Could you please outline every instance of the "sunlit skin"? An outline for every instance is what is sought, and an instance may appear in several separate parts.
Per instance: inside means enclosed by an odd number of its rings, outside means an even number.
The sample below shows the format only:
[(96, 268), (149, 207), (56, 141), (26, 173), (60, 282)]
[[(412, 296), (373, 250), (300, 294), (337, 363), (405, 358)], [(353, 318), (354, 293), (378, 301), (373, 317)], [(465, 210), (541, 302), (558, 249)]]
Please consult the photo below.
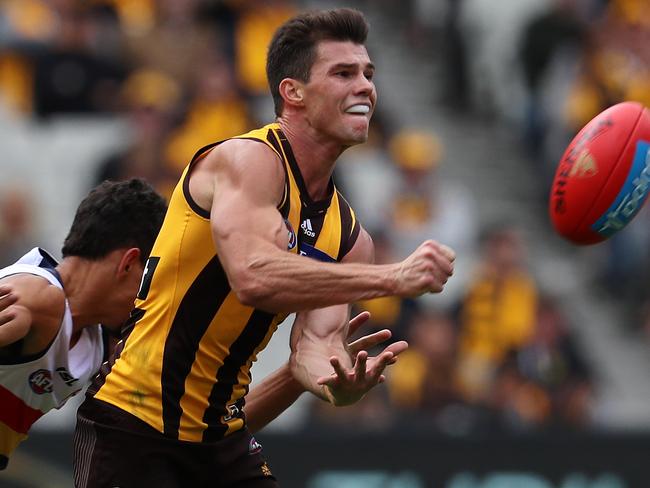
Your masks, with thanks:
[[(377, 94), (373, 79), (375, 69), (364, 46), (347, 41), (321, 41), (317, 47), (317, 55), (307, 82), (290, 79), (282, 80), (280, 90), (284, 100), (284, 110), (278, 121), (291, 143), (306, 181), (314, 182), (309, 188), (312, 198), (324, 197), (327, 190), (327, 185), (337, 159), (346, 148), (367, 141), (369, 125), (377, 99)], [(368, 112), (364, 114), (346, 112), (352, 107), (359, 105), (368, 106)]]

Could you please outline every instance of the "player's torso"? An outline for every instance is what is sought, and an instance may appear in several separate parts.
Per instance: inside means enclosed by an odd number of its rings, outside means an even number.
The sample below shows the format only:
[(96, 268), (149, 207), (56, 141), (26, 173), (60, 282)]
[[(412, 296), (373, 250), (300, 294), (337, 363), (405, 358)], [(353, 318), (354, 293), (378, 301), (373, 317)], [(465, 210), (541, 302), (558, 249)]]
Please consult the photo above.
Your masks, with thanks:
[[(169, 437), (196, 442), (216, 440), (243, 427), (243, 398), (251, 381), (250, 368), (257, 355), (267, 344), (276, 328), (287, 315), (276, 315), (242, 305), (230, 287), (213, 242), (208, 212), (194, 204), (189, 193), (188, 175), (193, 162), (183, 175), (171, 198), (167, 215), (148, 262), (133, 318), (136, 322), (110, 372), (97, 387), (96, 398), (113, 404), (143, 420)], [(325, 202), (313, 202), (309, 199), (289, 145), (276, 123), (240, 136), (265, 143), (281, 157), (287, 171), (284, 197), (278, 208), (287, 223), (289, 238), (288, 251), (328, 261), (339, 261), (352, 245), (359, 231), (359, 226), (351, 209), (332, 186), (332, 196)]]
[[(0, 441), (0, 465), (2, 456), (7, 456), (27, 435), (28, 430), (35, 421), (50, 410), (61, 407), (69, 398), (77, 393), (87, 384), (91, 377), (99, 368), (103, 355), (103, 348), (99, 326), (85, 328), (73, 348), (69, 348), (72, 331), (72, 317), (69, 305), (66, 301), (63, 319), (56, 335), (44, 352), (31, 356), (12, 359), (4, 357), (0, 360)], [(34, 249), (14, 265), (0, 270), (0, 278), (18, 273), (26, 273), (40, 276), (61, 288), (61, 283), (48, 265), (38, 249)]]

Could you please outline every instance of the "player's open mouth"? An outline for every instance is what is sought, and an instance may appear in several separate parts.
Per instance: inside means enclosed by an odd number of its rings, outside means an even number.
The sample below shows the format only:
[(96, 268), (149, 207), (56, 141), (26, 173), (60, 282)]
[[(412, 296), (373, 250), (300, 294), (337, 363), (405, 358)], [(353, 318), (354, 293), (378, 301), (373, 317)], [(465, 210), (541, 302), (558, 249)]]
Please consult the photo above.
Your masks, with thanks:
[(367, 105), (363, 104), (357, 104), (352, 106), (345, 110), (346, 113), (364, 115), (369, 113), (371, 108)]

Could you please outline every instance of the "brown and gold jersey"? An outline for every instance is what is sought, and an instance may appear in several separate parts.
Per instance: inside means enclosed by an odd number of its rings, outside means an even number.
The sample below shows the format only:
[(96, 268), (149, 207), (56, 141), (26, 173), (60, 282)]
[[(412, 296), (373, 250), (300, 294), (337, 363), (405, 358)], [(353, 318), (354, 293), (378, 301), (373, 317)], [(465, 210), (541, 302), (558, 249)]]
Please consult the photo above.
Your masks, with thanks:
[[(97, 399), (110, 403), (139, 418), (166, 435), (176, 439), (198, 442), (216, 440), (242, 428), (244, 424), (242, 409), (251, 379), (250, 368), (257, 355), (266, 345), (279, 324), (287, 315), (276, 315), (241, 304), (230, 287), (212, 238), (209, 212), (199, 207), (189, 195), (189, 173), (196, 162), (218, 143), (200, 149), (186, 169), (172, 195), (166, 217), (147, 264), (132, 316), (133, 326), (111, 370), (100, 377), (90, 391)], [(285, 219), (290, 235), (288, 251), (325, 261), (340, 261), (355, 243), (360, 227), (353, 211), (331, 182), (330, 198), (316, 203), (310, 199), (289, 143), (277, 124), (271, 124), (238, 137), (258, 141), (270, 147), (283, 161), (286, 174), (284, 195), (277, 209)]]

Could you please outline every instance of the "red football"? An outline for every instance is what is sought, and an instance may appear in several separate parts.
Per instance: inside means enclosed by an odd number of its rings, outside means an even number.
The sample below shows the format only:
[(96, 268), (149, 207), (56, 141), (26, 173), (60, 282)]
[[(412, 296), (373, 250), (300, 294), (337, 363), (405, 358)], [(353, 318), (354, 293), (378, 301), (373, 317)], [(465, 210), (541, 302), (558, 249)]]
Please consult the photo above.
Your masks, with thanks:
[(623, 102), (606, 109), (589, 122), (571, 141), (559, 163), (551, 189), (549, 208), (551, 219), (556, 230), (560, 235), (577, 244), (586, 245), (603, 241), (624, 227), (634, 216), (642, 206), (650, 189), (650, 112), (637, 102)]

